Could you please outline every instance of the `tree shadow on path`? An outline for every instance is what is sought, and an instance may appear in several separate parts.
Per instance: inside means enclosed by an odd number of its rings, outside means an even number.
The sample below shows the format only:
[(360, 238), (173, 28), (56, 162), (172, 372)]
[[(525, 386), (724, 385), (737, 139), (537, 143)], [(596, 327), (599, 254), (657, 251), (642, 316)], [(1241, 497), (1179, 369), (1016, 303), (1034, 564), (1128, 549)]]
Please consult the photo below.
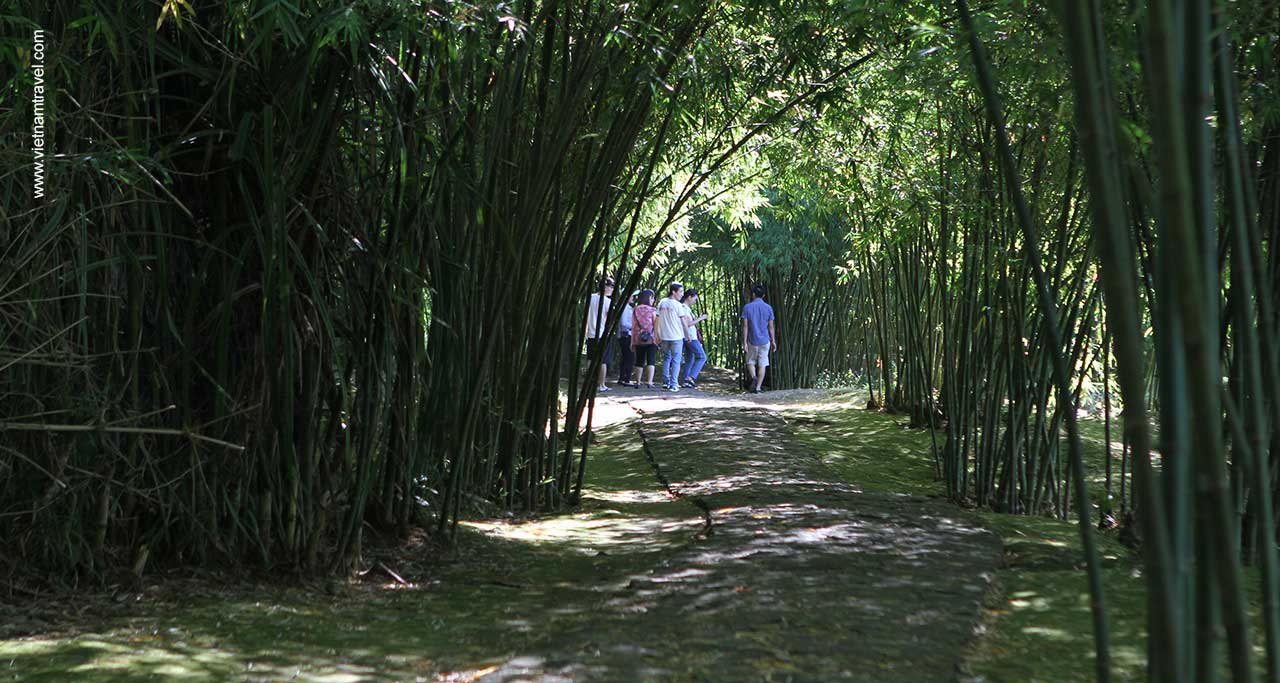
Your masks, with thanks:
[(696, 539), (650, 570), (636, 575), (602, 604), (594, 620), (559, 634), (540, 655), (505, 664), (479, 680), (654, 680), (739, 681), (771, 680), (950, 681), (978, 622), (988, 585), (1001, 557), (1000, 538), (958, 517), (954, 507), (916, 497), (863, 493), (827, 471), (814, 452), (794, 438), (781, 417), (735, 400), (688, 396), (671, 399), (644, 397), (633, 402), (646, 413), (639, 430), (656, 473), (671, 492), (703, 510), (707, 527)]
[(235, 680), (352, 683), (379, 681), (949, 681), (972, 633), (990, 574), (1000, 559), (1000, 540), (956, 518), (956, 508), (914, 497), (865, 493), (833, 476), (778, 416), (737, 398), (652, 396), (634, 399), (644, 419), (599, 428), (582, 506), (564, 514), (505, 520), (475, 520), (461, 539), (464, 560), (434, 576), (410, 577), (414, 586), (350, 589), (329, 600), (303, 589), (193, 595), (180, 604), (157, 605), (69, 635), (0, 641), (0, 678), (53, 681)]

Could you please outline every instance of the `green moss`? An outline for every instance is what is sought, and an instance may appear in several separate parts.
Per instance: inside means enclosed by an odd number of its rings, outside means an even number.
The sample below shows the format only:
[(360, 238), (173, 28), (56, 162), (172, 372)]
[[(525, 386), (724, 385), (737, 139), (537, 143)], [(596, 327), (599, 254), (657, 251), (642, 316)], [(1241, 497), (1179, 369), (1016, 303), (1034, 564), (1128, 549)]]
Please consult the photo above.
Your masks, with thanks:
[(930, 437), (927, 430), (911, 430), (900, 425), (904, 420), (860, 408), (857, 394), (841, 393), (830, 403), (819, 408), (808, 406), (784, 409), (783, 414), (801, 440), (810, 445), (819, 455), (825, 464), (842, 478), (869, 492), (907, 493), (927, 496), (940, 494), (941, 484), (935, 480)]
[(0, 679), (58, 683), (73, 681), (325, 681), (435, 680), (438, 674), (477, 672), (532, 650), (593, 617), (601, 578), (616, 577), (623, 585), (637, 569), (651, 567), (701, 529), (702, 517), (692, 505), (671, 499), (656, 483), (632, 429), (620, 426), (599, 430), (583, 504), (567, 514), (462, 524), (453, 561), (434, 565), (410, 587), (366, 583), (343, 588), (337, 597), (320, 599), (312, 589), (243, 587), (191, 596), (180, 602), (144, 602), (80, 631), (0, 641)]
[[(639, 570), (657, 565), (702, 528), (701, 514), (689, 504), (672, 499), (657, 485), (633, 429), (625, 424), (597, 430), (582, 504), (567, 514), (464, 522), (452, 557), (411, 576), (413, 587), (367, 583), (345, 587), (331, 600), (301, 588), (240, 588), (189, 596), (181, 601), (144, 602), (75, 632), (0, 641), (0, 679), (35, 681), (272, 680), (323, 681), (433, 680), (441, 673), (477, 672), (545, 645), (589, 622), (605, 591), (623, 585)], [(1006, 563), (989, 598), (984, 628), (963, 668), (968, 681), (1084, 681), (1093, 679), (1093, 635), (1078, 527), (1064, 520), (969, 511), (1004, 539)], [(833, 472), (864, 490), (939, 496), (929, 431), (903, 428), (905, 418), (866, 411), (864, 395), (847, 391), (805, 394), (806, 402), (778, 406), (800, 439), (811, 445)], [(1098, 535), (1104, 563), (1115, 680), (1139, 680), (1143, 675), (1145, 593), (1136, 558), (1109, 531)], [(1099, 491), (1103, 469), (1102, 424), (1088, 421), (1081, 424), (1093, 486)], [(656, 641), (662, 634), (636, 634), (636, 640)], [(0, 627), (9, 618), (0, 608)]]
[[(1094, 681), (1095, 664), (1092, 613), (1078, 524), (1050, 518), (1010, 515), (984, 511), (978, 513), (985, 526), (1002, 535), (1007, 566), (999, 574), (999, 586), (990, 598), (986, 633), (978, 640), (965, 667), (975, 682)], [(1096, 534), (1103, 563), (1103, 580), (1110, 634), (1113, 681), (1145, 680), (1145, 588), (1135, 555), (1118, 541), (1115, 533)]]
[[(1095, 678), (1093, 627), (1079, 528), (1075, 523), (1046, 517), (1001, 514), (987, 510), (972, 510), (983, 525), (1000, 535), (1004, 543), (1006, 567), (999, 572), (982, 632), (964, 666), (964, 681), (998, 683), (1089, 681)], [(934, 478), (933, 441), (928, 429), (906, 429), (905, 417), (864, 410), (865, 397), (844, 393), (831, 405), (784, 410), (798, 436), (816, 449), (835, 473), (864, 490), (936, 496), (944, 494), (943, 484)], [(1096, 534), (1104, 564), (1104, 589), (1108, 604), (1114, 681), (1141, 680), (1145, 675), (1145, 590), (1136, 556), (1119, 542), (1114, 531)], [(1101, 492), (1104, 481), (1103, 423), (1086, 419), (1080, 426), (1092, 491)], [(1117, 450), (1113, 483), (1118, 494), (1119, 470)], [(939, 432), (937, 446), (941, 448), (943, 435)]]
[[(977, 641), (964, 667), (966, 680), (994, 683), (1055, 683), (1096, 680), (1093, 629), (1086, 574), (1078, 569), (1025, 568), (1013, 566), (1000, 572), (1000, 590), (991, 598), (986, 631)], [(1114, 565), (1104, 569), (1104, 590), (1107, 599), (1113, 681), (1145, 681), (1145, 590), (1141, 577), (1130, 567)]]

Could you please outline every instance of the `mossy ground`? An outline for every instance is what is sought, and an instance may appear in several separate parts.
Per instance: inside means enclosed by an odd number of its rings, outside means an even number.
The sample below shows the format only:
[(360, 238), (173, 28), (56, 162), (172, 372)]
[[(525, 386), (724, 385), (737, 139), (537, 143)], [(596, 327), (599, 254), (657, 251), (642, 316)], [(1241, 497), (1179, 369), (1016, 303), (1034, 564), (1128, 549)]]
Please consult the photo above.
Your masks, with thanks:
[[(984, 628), (964, 666), (964, 681), (998, 683), (1094, 681), (1093, 628), (1079, 529), (1075, 523), (1050, 518), (1002, 514), (976, 508), (969, 512), (1004, 540), (1006, 565), (1000, 572), (996, 591), (990, 596)], [(785, 410), (800, 438), (814, 445), (830, 467), (865, 490), (942, 496), (943, 483), (935, 480), (931, 438), (927, 429), (906, 429), (906, 417), (865, 410), (865, 393), (835, 390), (827, 403), (808, 403)], [(1097, 535), (1104, 564), (1104, 581), (1111, 635), (1114, 681), (1145, 679), (1145, 593), (1137, 556), (1118, 541), (1118, 533), (1104, 530)], [(1102, 490), (1103, 427), (1100, 422), (1087, 420), (1080, 423), (1094, 493)], [(1115, 483), (1118, 492), (1119, 461), (1115, 461)]]
[[(395, 567), (412, 585), (403, 586), (375, 568), (367, 581), (340, 586), (332, 596), (311, 587), (198, 585), (185, 596), (153, 598), (150, 594), (103, 596), (91, 615), (64, 614), (56, 628), (40, 627), (17, 638), (12, 632), (30, 630), (32, 606), (0, 611), (0, 680), (60, 683), (71, 681), (311, 681), (329, 683), (394, 680), (469, 680), (504, 662), (509, 662), (589, 617), (597, 597), (586, 588), (609, 576), (625, 582), (635, 567), (649, 566), (702, 528), (702, 515), (689, 504), (671, 499), (657, 483), (631, 431), (622, 425), (602, 430), (582, 506), (567, 514), (463, 523), (452, 558), (424, 565), (417, 575)], [(48, 625), (60, 615), (45, 614), (39, 622)]]
[[(342, 682), (393, 680), (466, 680), (532, 651), (587, 620), (600, 597), (586, 586), (604, 579), (625, 582), (639, 567), (652, 566), (689, 540), (702, 527), (701, 513), (686, 503), (671, 499), (655, 480), (631, 428), (617, 425), (599, 430), (583, 505), (567, 514), (464, 523), (451, 556), (395, 569), (412, 583), (404, 587), (377, 568), (362, 582), (338, 586), (331, 596), (312, 587), (195, 584), (184, 594), (142, 592), (103, 597), (86, 613), (70, 607), (35, 621), (29, 607), (0, 609), (0, 681), (284, 680)], [(984, 628), (963, 668), (969, 681), (1080, 681), (1092, 679), (1092, 630), (1077, 527), (1068, 521), (968, 510), (1004, 539), (1007, 564), (990, 599)], [(779, 407), (799, 437), (808, 442), (841, 477), (867, 491), (941, 496), (941, 483), (934, 480), (930, 432), (903, 428), (904, 418), (864, 410), (864, 393), (808, 392), (804, 400)], [(1142, 678), (1144, 595), (1137, 559), (1108, 532), (1101, 532), (1116, 681)], [(1101, 428), (1087, 422), (1084, 428), (1090, 458), (1100, 465)], [(442, 551), (424, 546), (420, 552), (439, 555)]]

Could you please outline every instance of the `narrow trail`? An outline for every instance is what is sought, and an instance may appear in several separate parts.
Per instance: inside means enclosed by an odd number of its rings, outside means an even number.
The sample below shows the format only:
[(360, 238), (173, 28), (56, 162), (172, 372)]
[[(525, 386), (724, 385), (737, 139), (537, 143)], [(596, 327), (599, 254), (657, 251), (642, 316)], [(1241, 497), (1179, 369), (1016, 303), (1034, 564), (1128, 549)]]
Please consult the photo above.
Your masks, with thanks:
[[(674, 682), (843, 681), (920, 683), (953, 681), (978, 622), (986, 590), (1002, 556), (1000, 538), (970, 523), (962, 511), (942, 502), (917, 497), (867, 493), (825, 466), (804, 429), (786, 419), (831, 399), (821, 391), (770, 392), (760, 396), (706, 392), (664, 392), (617, 389), (599, 402), (587, 488), (581, 506), (559, 513), (522, 518), (481, 518), (463, 523), (467, 561), (420, 570), (412, 586), (369, 582), (338, 589), (330, 601), (307, 589), (184, 589), (180, 597), (110, 601), (97, 618), (69, 618), (65, 630), (0, 641), (0, 679), (51, 683), (162, 680), (328, 683), (383, 683), (392, 681), (581, 682)], [(0, 607), (0, 633), (14, 614)]]
[(766, 394), (765, 401), (699, 392), (671, 395), (621, 389), (601, 401), (604, 415), (618, 419), (626, 407), (643, 416), (634, 423), (657, 477), (671, 494), (699, 508), (706, 520), (702, 531), (645, 573), (610, 591), (594, 618), (555, 638), (542, 656), (512, 660), (480, 679), (487, 681), (634, 680), (951, 682), (979, 618), (985, 593), (1002, 556), (999, 537), (961, 520), (955, 507), (916, 497), (865, 493), (831, 474), (769, 403), (785, 399), (785, 392)]

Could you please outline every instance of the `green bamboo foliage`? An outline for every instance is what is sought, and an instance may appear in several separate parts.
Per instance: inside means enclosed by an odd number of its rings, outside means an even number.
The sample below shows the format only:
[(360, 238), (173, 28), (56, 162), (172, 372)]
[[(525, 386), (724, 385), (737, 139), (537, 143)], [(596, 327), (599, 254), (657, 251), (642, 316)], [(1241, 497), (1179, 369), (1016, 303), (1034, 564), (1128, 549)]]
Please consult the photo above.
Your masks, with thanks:
[(1077, 489), (1075, 497), (1077, 521), (1081, 532), (1082, 547), (1087, 561), (1095, 641), (1097, 679), (1101, 682), (1110, 680), (1109, 638), (1101, 573), (1101, 565), (1095, 538), (1090, 499), (1085, 484), (1085, 469), (1076, 413), (1076, 401), (1071, 388), (1071, 376), (1065, 359), (1063, 335), (1059, 318), (1059, 306), (1040, 254), (1039, 229), (1024, 195), (1018, 167), (1009, 144), (1003, 110), (986, 50), (975, 28), (966, 0), (956, 0), (969, 41), (986, 110), (993, 126), (1002, 169), (1015, 214), (1025, 240), (1028, 265), (1031, 271), (1040, 304), (1045, 336), (1049, 345), (1055, 397), (1064, 414), (1069, 442), (1072, 479)]
[[(6, 478), (4, 538), (18, 540), (16, 559), (58, 576), (110, 577), (105, 569), (125, 566), (140, 574), (150, 559), (241, 560), (310, 569), (347, 561), (359, 547), (361, 521), (377, 499), (387, 530), (413, 510), (406, 489), (378, 490), (409, 459), (414, 429), (378, 429), (377, 424), (403, 425), (403, 411), (390, 408), (393, 397), (411, 411), (418, 388), (424, 284), (412, 263), (422, 254), (418, 211), (400, 199), (408, 192), (403, 157), (420, 158), (419, 140), (384, 145), (384, 137), (402, 125), (412, 84), (383, 72), (388, 55), (363, 42), (369, 28), (358, 15), (316, 10), (294, 16), (278, 6), (253, 17), (246, 7), (208, 6), (157, 27), (153, 8), (100, 6), (85, 21), (54, 11), (42, 22), (62, 45), (82, 45), (83, 54), (59, 51), (64, 79), (82, 90), (67, 99), (104, 103), (92, 109), (68, 108), (56, 196), (15, 230), (76, 218), (51, 241), (14, 241), (35, 251), (14, 277), (48, 260), (64, 263), (65, 273), (43, 280), (39, 301), (8, 307), (6, 351), (40, 344), (29, 323), (76, 317), (48, 341), (55, 358), (84, 360), (45, 366), (14, 365), (1, 379), (9, 396), (3, 420), (12, 476)], [(32, 483), (50, 476), (61, 482), (59, 494), (39, 503), (29, 493)], [(57, 390), (34, 397), (22, 389), (43, 384)], [(410, 27), (395, 16), (384, 29), (391, 34)], [(236, 78), (217, 78), (217, 66), (235, 67)]]
[(742, 358), (741, 309), (751, 298), (751, 286), (759, 282), (767, 287), (766, 300), (776, 309), (776, 332), (780, 350), (772, 356), (766, 385), (775, 389), (810, 387), (848, 375), (858, 356), (855, 350), (861, 342), (859, 320), (850, 314), (859, 284), (851, 272), (837, 266), (849, 249), (849, 226), (838, 213), (829, 213), (808, 200), (775, 190), (762, 192), (769, 202), (752, 213), (749, 225), (734, 225), (721, 216), (703, 212), (696, 217), (690, 240), (702, 247), (677, 255), (670, 269), (659, 274), (653, 281), (658, 285), (673, 278), (699, 290), (699, 307), (711, 317), (702, 325), (705, 346), (712, 364), (736, 370), (741, 378), (746, 376)]
[[(978, 67), (978, 86), (932, 102), (930, 128), (905, 105), (893, 127), (852, 124), (846, 145), (872, 162), (851, 164), (839, 178), (807, 176), (807, 192), (848, 198), (837, 219), (851, 239), (801, 269), (792, 267), (804, 249), (788, 248), (776, 273), (763, 253), (689, 257), (689, 272), (714, 273), (717, 309), (729, 314), (742, 300), (746, 282), (765, 278), (798, 331), (828, 330), (827, 302), (851, 297), (839, 307), (853, 329), (805, 346), (804, 357), (819, 367), (855, 369), (876, 408), (910, 415), (909, 424), (932, 429), (939, 476), (956, 499), (1011, 512), (1077, 518), (1088, 548), (1093, 526), (1125, 526), (1139, 540), (1149, 569), (1152, 680), (1213, 680), (1224, 665), (1241, 681), (1254, 675), (1242, 565), (1259, 565), (1268, 680), (1276, 679), (1277, 607), (1273, 473), (1276, 374), (1274, 293), (1275, 129), (1264, 106), (1240, 95), (1238, 80), (1258, 83), (1271, 75), (1266, 39), (1248, 28), (1250, 49), (1232, 48), (1233, 18), (1272, 16), (1262, 9), (1190, 3), (1151, 7), (1134, 31), (1127, 15), (1101, 12), (1096, 2), (1059, 7), (1073, 76), (1068, 85), (1078, 107), (1074, 121), (1058, 117), (1061, 90), (1024, 91), (1015, 67), (1001, 84), (992, 75), (1023, 56), (1003, 50)], [(1095, 472), (1087, 471), (1073, 422), (1083, 405), (1096, 409), (1104, 421), (1104, 452)], [(788, 305), (787, 292), (825, 289), (816, 273), (841, 263), (848, 265), (844, 287)], [(902, 126), (929, 140), (924, 152), (904, 159), (893, 139)], [(1107, 676), (1105, 610), (1095, 602), (1100, 677)], [(1115, 62), (1141, 58), (1148, 81), (1111, 76)], [(1106, 483), (1096, 509), (1084, 484), (1092, 474)], [(1021, 96), (1002, 123), (998, 90)], [(821, 220), (801, 216), (790, 229), (820, 233)], [(997, 10), (983, 15), (981, 21), (1023, 22)], [(800, 386), (813, 383), (811, 375), (788, 375), (777, 374)], [(1100, 597), (1099, 566), (1092, 558), (1093, 590)], [(1156, 415), (1164, 427), (1152, 458)], [(1146, 38), (1115, 46), (1115, 35)], [(732, 362), (733, 348), (715, 351)]]
[[(1012, 513), (1074, 518), (1089, 549), (1094, 527), (1128, 526), (1141, 545), (1148, 584), (1151, 681), (1280, 680), (1280, 586), (1274, 457), (1280, 450), (1280, 256), (1280, 118), (1274, 114), (1277, 9), (1266, 4), (1152, 0), (1121, 10), (1092, 0), (1056, 3), (1054, 17), (1027, 5), (905, 2), (869, 9), (806, 1), (779, 16), (763, 3), (378, 3), (103, 3), (26, 3), (3, 24), (47, 31), (58, 89), (45, 106), (56, 121), (49, 200), (31, 202), (27, 153), (6, 142), (31, 121), (25, 95), (0, 114), (6, 172), (0, 178), (0, 573), (75, 582), (141, 575), (153, 564), (222, 562), (296, 571), (351, 570), (366, 547), (427, 523), (444, 532), (473, 511), (555, 508), (580, 496), (589, 466), (597, 357), (581, 356), (585, 296), (608, 274), (620, 280), (607, 325), (613, 330), (626, 292), (679, 279), (700, 290), (711, 363), (741, 369), (739, 311), (753, 282), (764, 282), (779, 319), (771, 389), (857, 382), (869, 391), (869, 404), (931, 433), (936, 477), (953, 500)], [(1104, 457), (1089, 471), (1075, 421), (1084, 408), (1104, 416)], [(1100, 681), (1108, 677), (1107, 632), (1096, 557), (1089, 555)], [(750, 39), (786, 25), (783, 60)], [(745, 192), (746, 213), (717, 210), (717, 196)], [(1063, 30), (1063, 55), (1027, 43)], [(1262, 610), (1255, 620), (1246, 601), (1256, 575)], [(26, 92), (22, 67), (4, 93)], [(1106, 481), (1096, 507), (1090, 477)]]
[(580, 324), (565, 294), (584, 290), (661, 146), (654, 110), (675, 100), (661, 84), (708, 22), (702, 5), (530, 3), (517, 14), (436, 1), (419, 7), (198, 3), (161, 18), (153, 3), (91, 4), (27, 12), (47, 30), (66, 95), (49, 103), (60, 115), (51, 200), (32, 207), (25, 175), (4, 176), (0, 281), (0, 535), (5, 573), (108, 581), (116, 570), (141, 574), (152, 563), (223, 561), (304, 570), (349, 568), (371, 534), (393, 537), (426, 520), (447, 528), (468, 508), (497, 503), (528, 508), (560, 504), (581, 469), (557, 444), (561, 337)]
[[(487, 133), (472, 137), (462, 128), (437, 177), (430, 203), (441, 213), (431, 223), (432, 241), (439, 246), (427, 263), (434, 287), (428, 349), (433, 368), (426, 412), (438, 420), (427, 449), (442, 453), (444, 467), (436, 474), (445, 510), (438, 523), (456, 521), (464, 497), (478, 491), (502, 496), (508, 505), (554, 505), (568, 497), (583, 468), (573, 459), (581, 392), (571, 384), (568, 440), (561, 445), (555, 406), (561, 368), (561, 340), (567, 330), (578, 330), (583, 312), (574, 302), (601, 277), (596, 267), (627, 213), (622, 199), (642, 191), (645, 164), (653, 164), (653, 147), (634, 152), (655, 102), (647, 79), (666, 77), (703, 22), (696, 9), (649, 6), (634, 42), (617, 40), (621, 14), (602, 21), (601, 9), (578, 16), (569, 7), (548, 6), (528, 30), (542, 42), (521, 42), (499, 66), (458, 64), (457, 83), (441, 91), (442, 98), (472, 89), (474, 98), (492, 98), (481, 112), (456, 111), (456, 119)], [(581, 46), (567, 54), (554, 49), (567, 40)], [(651, 47), (664, 46), (657, 63), (649, 61)], [(502, 76), (490, 93), (491, 69)], [(445, 99), (439, 103), (447, 112), (455, 100)], [(616, 178), (631, 179), (616, 188)], [(661, 146), (661, 135), (649, 144)]]
[[(1151, 3), (1143, 26), (1158, 189), (1153, 290), (1157, 298), (1153, 326), (1159, 375), (1160, 469), (1153, 468), (1148, 452), (1144, 357), (1139, 330), (1143, 297), (1136, 287), (1133, 225), (1143, 226), (1149, 213), (1145, 193), (1124, 194), (1126, 167), (1115, 137), (1116, 105), (1108, 73), (1109, 45), (1101, 29), (1106, 17), (1094, 4), (1062, 5), (1060, 13), (1066, 29), (1097, 233), (1103, 238), (1102, 268), (1124, 402), (1126, 435), (1134, 451), (1138, 490), (1135, 503), (1142, 526), (1149, 583), (1150, 674), (1153, 681), (1215, 680), (1225, 658), (1236, 682), (1255, 678), (1241, 563), (1260, 562), (1268, 680), (1276, 680), (1279, 651), (1276, 639), (1277, 576), (1267, 413), (1274, 408), (1274, 374), (1274, 345), (1265, 342), (1275, 330), (1269, 292), (1255, 284), (1272, 278), (1258, 263), (1262, 245), (1251, 226), (1258, 211), (1250, 199), (1254, 185), (1243, 157), (1235, 71), (1231, 64), (1229, 30), (1207, 2)], [(1206, 122), (1212, 113), (1220, 123), (1216, 137)]]

